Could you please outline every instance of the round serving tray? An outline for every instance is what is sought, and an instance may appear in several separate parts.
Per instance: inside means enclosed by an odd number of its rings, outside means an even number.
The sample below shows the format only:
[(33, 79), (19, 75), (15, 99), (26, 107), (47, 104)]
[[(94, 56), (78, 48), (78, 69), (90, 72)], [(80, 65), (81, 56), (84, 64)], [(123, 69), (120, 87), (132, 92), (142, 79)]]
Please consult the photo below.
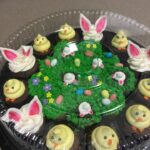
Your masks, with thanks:
[[(115, 13), (97, 10), (71, 10), (69, 11), (57, 12), (43, 17), (35, 20), (27, 24), (23, 27), (11, 35), (8, 39), (2, 46), (5, 47), (9, 47), (13, 49), (19, 49), (20, 45), (24, 45), (28, 44), (33, 41), (33, 40), (38, 33), (40, 33), (47, 36), (53, 33), (56, 33), (59, 28), (62, 24), (67, 23), (71, 25), (76, 28), (79, 28), (79, 14), (82, 13), (88, 17), (93, 22), (101, 15), (107, 15), (108, 24), (106, 30), (111, 33), (112, 32), (116, 32), (121, 29), (125, 31), (130, 38), (134, 41), (145, 47), (149, 45), (150, 39), (150, 29), (142, 24), (140, 24), (134, 20)], [(23, 135), (14, 130), (13, 123), (5, 123), (0, 120), (0, 131), (3, 134), (4, 138), (8, 140), (7, 144), (10, 145), (9, 150), (20, 149), (20, 147), (23, 146), (21, 149), (24, 150), (28, 150), (33, 149), (38, 150), (46, 150), (47, 148), (45, 144), (45, 137), (49, 126), (53, 126), (53, 122), (50, 122), (45, 119), (44, 126), (40, 132), (36, 134), (30, 134), (28, 133)], [(134, 145), (140, 145), (135, 149), (145, 150), (150, 148), (149, 140), (150, 134), (145, 134), (141, 137), (134, 135), (131, 136), (125, 133), (117, 131), (124, 137), (121, 141), (122, 145), (118, 149), (134, 149)], [(92, 128), (90, 130), (84, 131), (78, 134), (77, 136), (80, 136), (80, 141), (85, 141), (80, 144), (79, 149), (84, 150), (88, 149), (89, 150), (93, 150), (93, 149), (88, 141), (88, 136), (83, 133), (91, 132)], [(7, 109), (5, 105), (1, 99), (0, 102), (0, 117), (5, 113)], [(0, 53), (0, 72), (5, 64), (5, 62)], [(145, 73), (140, 75), (140, 78), (150, 77), (150, 72)], [(132, 94), (132, 98), (137, 92), (135, 90)], [(145, 104), (150, 108), (150, 102)], [(103, 47), (107, 46), (104, 41)], [(107, 116), (104, 122), (107, 122)], [(118, 119), (123, 116), (119, 115)], [(132, 144), (131, 142), (135, 143), (137, 144)], [(118, 121), (116, 121), (113, 125)], [(109, 47), (106, 48), (110, 49)], [(133, 99), (134, 102), (134, 97)], [(140, 97), (139, 100), (140, 102)]]

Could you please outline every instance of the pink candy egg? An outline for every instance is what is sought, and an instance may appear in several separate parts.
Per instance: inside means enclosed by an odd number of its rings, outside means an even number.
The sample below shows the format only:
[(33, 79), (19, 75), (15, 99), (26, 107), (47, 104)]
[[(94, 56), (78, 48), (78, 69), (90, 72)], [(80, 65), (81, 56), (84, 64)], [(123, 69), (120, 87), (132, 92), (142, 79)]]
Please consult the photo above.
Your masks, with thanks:
[(56, 98), (56, 103), (59, 104), (61, 104), (63, 99), (63, 97), (64, 96), (60, 95)]
[(116, 99), (117, 98), (116, 94), (112, 94), (110, 97), (111, 102), (112, 101)]
[(45, 59), (45, 65), (47, 66), (51, 66), (51, 63), (49, 59)]
[(88, 96), (92, 95), (92, 91), (90, 90), (85, 90), (84, 93), (87, 97)]

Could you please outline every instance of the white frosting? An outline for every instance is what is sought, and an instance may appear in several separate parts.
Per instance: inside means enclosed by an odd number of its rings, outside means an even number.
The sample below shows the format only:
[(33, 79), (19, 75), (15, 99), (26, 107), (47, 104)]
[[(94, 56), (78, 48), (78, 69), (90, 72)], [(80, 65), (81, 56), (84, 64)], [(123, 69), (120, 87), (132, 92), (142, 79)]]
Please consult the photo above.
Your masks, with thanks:
[[(9, 108), (6, 113), (1, 119), (6, 122), (10, 122), (11, 121), (15, 123), (15, 124), (14, 128), (19, 132), (23, 134), (28, 132), (33, 133), (37, 132), (43, 123), (43, 119), (42, 106), (37, 96), (35, 96), (32, 101), (28, 104), (25, 105), (20, 108), (22, 109), (13, 108)], [(39, 108), (39, 112), (38, 112), (34, 114), (31, 114), (28, 112), (36, 110), (35, 105), (37, 105), (32, 103), (34, 103), (36, 102)], [(10, 114), (13, 114), (13, 116), (10, 116)], [(20, 119), (17, 119), (18, 118)]]
[(84, 40), (91, 40), (100, 41), (103, 37), (103, 33), (98, 33), (96, 30), (96, 29), (95, 25), (91, 25), (90, 30), (89, 32), (83, 32), (84, 38), (83, 36)]
[(130, 68), (139, 72), (141, 72), (150, 71), (150, 57), (149, 59), (146, 53), (146, 50), (143, 48), (141, 48), (141, 52), (139, 56), (135, 57), (130, 57), (128, 60), (128, 62), (130, 66)]
[[(18, 52), (18, 55), (13, 61), (9, 62), (9, 68), (11, 71), (15, 73), (27, 71), (31, 69), (34, 65), (36, 61), (36, 59), (33, 55), (32, 52), (30, 52), (31, 54), (28, 56), (23, 55), (21, 50), (22, 46), (17, 52)], [(29, 48), (28, 46), (23, 46), (24, 49), (26, 49), (26, 47)], [(30, 50), (33, 51), (33, 49)]]

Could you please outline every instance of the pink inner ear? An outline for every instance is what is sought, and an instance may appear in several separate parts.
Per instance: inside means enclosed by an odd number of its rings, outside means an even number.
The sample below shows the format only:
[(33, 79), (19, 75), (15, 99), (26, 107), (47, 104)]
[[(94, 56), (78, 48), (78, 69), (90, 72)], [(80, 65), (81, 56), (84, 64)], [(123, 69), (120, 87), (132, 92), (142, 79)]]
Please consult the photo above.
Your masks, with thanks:
[(17, 56), (17, 54), (12, 52), (12, 51), (7, 50), (3, 50), (3, 54), (4, 54), (6, 59), (9, 61), (9, 60), (13, 61)]
[(147, 54), (150, 59), (150, 48), (148, 51), (147, 49)]
[(40, 113), (40, 108), (39, 103), (35, 100), (31, 105), (29, 109), (29, 115), (35, 115)]
[(30, 47), (27, 52), (22, 48), (22, 54), (25, 56), (29, 56), (30, 52)]
[(130, 43), (129, 46), (129, 51), (131, 56), (135, 57), (139, 55), (140, 54), (139, 50), (134, 44)]
[(20, 114), (14, 111), (10, 111), (8, 115), (9, 120), (13, 120), (17, 122), (21, 119), (21, 118)]
[(86, 32), (89, 32), (90, 28), (90, 26), (85, 18), (81, 17), (81, 24), (83, 28)]
[(96, 30), (99, 34), (100, 31), (100, 33), (104, 31), (106, 27), (106, 17), (103, 17), (101, 18), (96, 21)]

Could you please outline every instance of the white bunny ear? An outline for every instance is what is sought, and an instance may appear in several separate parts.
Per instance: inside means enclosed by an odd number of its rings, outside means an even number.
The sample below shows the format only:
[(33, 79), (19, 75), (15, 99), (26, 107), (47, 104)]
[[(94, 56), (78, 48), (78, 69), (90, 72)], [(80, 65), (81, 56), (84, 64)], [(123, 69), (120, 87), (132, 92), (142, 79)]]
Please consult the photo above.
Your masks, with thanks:
[(10, 122), (11, 121), (15, 123), (19, 122), (21, 120), (22, 116), (21, 115), (21, 111), (18, 109), (14, 108), (10, 108), (10, 110), (9, 108), (4, 116), (3, 115), (1, 119), (6, 122)]
[(99, 33), (103, 32), (105, 29), (107, 25), (107, 17), (106, 16), (103, 16), (99, 17), (95, 23), (96, 31)]
[(28, 56), (33, 54), (33, 50), (32, 46), (24, 46), (22, 45), (19, 50), (20, 52), (21, 50), (21, 52), (24, 56)]
[(87, 18), (82, 14), (80, 14), (80, 26), (82, 30), (82, 31), (87, 32), (89, 32), (91, 25), (91, 23), (89, 19)]
[(14, 50), (6, 48), (4, 48), (0, 47), (0, 49), (4, 58), (8, 61), (11, 62), (16, 58), (18, 57), (18, 52)]
[(141, 51), (140, 47), (132, 42), (130, 40), (127, 48), (127, 50), (129, 57), (133, 58), (131, 57), (136, 57), (140, 55)]
[(37, 96), (34, 96), (33, 100), (29, 103), (28, 112), (29, 117), (30, 116), (37, 115), (42, 113), (42, 106)]

